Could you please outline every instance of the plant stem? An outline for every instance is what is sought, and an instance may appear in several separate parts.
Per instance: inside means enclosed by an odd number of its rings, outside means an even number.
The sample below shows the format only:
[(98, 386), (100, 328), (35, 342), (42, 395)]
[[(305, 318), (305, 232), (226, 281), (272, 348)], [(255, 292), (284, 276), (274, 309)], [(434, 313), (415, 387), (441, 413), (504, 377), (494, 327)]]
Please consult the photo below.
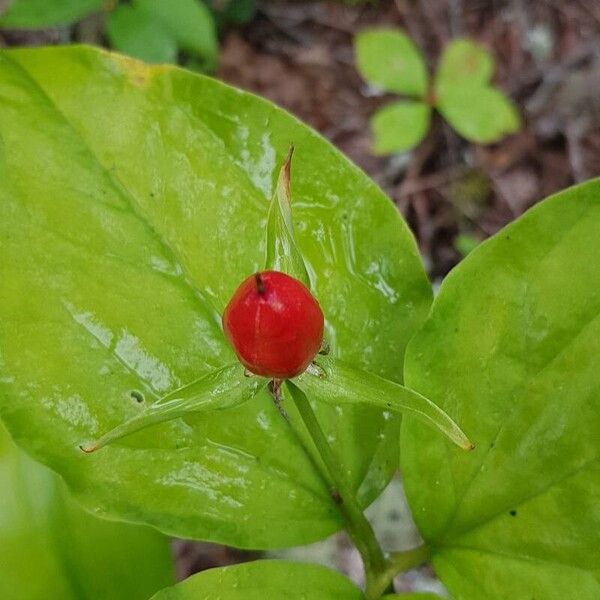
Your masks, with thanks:
[[(328, 472), (335, 489), (331, 495), (338, 504), (346, 522), (348, 532), (361, 555), (365, 569), (367, 587), (368, 591), (387, 569), (387, 564), (382, 551), (371, 526), (357, 502), (354, 492), (344, 476), (306, 395), (292, 381), (287, 381), (287, 386), (297, 409)], [(367, 599), (380, 597), (367, 595)]]
[(388, 588), (397, 574), (407, 571), (420, 565), (428, 561), (431, 554), (430, 548), (426, 545), (422, 545), (410, 550), (393, 553), (389, 556), (386, 569), (378, 574), (377, 578), (373, 582), (371, 588), (367, 590), (367, 600), (375, 599), (379, 598)]

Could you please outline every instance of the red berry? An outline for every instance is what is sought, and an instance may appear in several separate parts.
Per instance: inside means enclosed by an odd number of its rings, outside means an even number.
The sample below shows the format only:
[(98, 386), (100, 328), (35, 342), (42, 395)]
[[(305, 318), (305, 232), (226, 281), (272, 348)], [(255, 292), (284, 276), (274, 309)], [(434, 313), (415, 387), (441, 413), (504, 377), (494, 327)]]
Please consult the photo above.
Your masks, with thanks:
[(324, 325), (324, 317), (319, 305), (308, 289), (299, 281), (285, 273), (274, 271), (265, 271), (251, 276), (240, 285), (224, 311), (223, 320), (224, 331), (239, 359), (249, 371), (257, 375), (281, 379), (291, 378), (300, 374), (306, 369), (319, 350), (322, 342)]

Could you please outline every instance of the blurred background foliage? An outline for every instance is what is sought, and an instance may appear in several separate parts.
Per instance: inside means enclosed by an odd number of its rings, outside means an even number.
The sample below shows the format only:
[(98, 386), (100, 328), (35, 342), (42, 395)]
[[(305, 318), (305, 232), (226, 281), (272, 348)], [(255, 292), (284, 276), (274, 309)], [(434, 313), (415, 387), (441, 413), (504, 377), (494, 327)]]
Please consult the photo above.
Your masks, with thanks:
[(0, 567), (0, 598), (14, 600), (58, 599), (63, 600), (145, 600), (157, 591), (174, 582), (174, 568), (167, 537), (145, 527), (97, 519), (83, 510), (69, 497), (65, 486), (57, 475), (31, 459), (13, 443), (4, 427), (0, 422)]
[[(64, 36), (61, 41), (77, 41), (107, 45), (117, 50), (148, 62), (161, 63), (173, 63), (180, 62), (190, 68), (211, 72), (215, 70), (218, 53), (217, 30), (228, 23), (244, 24), (253, 18), (256, 8), (253, 0), (225, 0), (212, 3), (199, 0), (13, 0), (5, 3), (4, 13), (0, 15), (0, 28), (24, 31), (57, 27)], [(69, 29), (83, 21), (87, 26), (77, 32)]]

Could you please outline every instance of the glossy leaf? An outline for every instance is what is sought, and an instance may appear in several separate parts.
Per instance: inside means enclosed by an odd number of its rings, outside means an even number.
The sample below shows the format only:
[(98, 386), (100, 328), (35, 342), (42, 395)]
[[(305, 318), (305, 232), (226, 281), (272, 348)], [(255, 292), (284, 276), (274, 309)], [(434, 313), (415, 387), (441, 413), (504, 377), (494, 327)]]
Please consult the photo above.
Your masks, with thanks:
[(112, 47), (133, 57), (156, 63), (167, 62), (176, 62), (178, 48), (175, 38), (159, 21), (135, 5), (119, 5), (108, 17), (106, 33)]
[(262, 560), (233, 566), (208, 570), (193, 576), (184, 581), (153, 596), (152, 600), (198, 600), (202, 598), (218, 598), (222, 600), (256, 600), (285, 598), (291, 600), (304, 600), (308, 598), (323, 600), (363, 600), (363, 594), (357, 587), (340, 573), (315, 564), (291, 562), (280, 560)]
[(472, 436), (478, 448), (468, 454), (458, 452), (411, 417), (403, 421), (401, 463), (407, 495), (420, 532), (434, 551), (434, 567), (456, 600), (528, 598), (591, 600), (600, 597), (599, 549), (600, 545), (600, 376), (596, 360), (600, 352), (600, 179), (564, 191), (541, 203), (472, 252), (444, 281), (428, 322), (409, 345), (405, 370), (407, 383), (453, 414)]
[(494, 60), (488, 51), (481, 46), (466, 39), (455, 39), (446, 46), (442, 55), (435, 78), (435, 85), (438, 90), (448, 87), (465, 85), (470, 86), (478, 85), (483, 86), (489, 83), (494, 71)]
[(9, 600), (79, 600), (90, 597), (99, 600), (144, 600), (161, 588), (172, 583), (174, 578), (174, 568), (168, 540), (152, 530), (132, 525), (101, 520), (85, 512), (69, 498), (63, 484), (55, 474), (29, 458), (13, 444), (4, 428), (0, 423), (0, 486), (2, 493), (0, 504), (0, 597)]
[(266, 254), (265, 269), (281, 271), (294, 277), (310, 288), (310, 279), (301, 253), (296, 242), (293, 223), (291, 191), (291, 167), (293, 152), (293, 147), (289, 153), (287, 158), (280, 171), (268, 214), (267, 227)]
[(87, 15), (102, 10), (105, 0), (12, 0), (7, 12), (0, 17), (0, 27), (20, 29), (30, 29), (50, 27), (58, 25), (68, 24), (79, 20)]
[(364, 79), (370, 83), (380, 87), (387, 91), (394, 92), (410, 96), (422, 97), (426, 95), (428, 83), (428, 75), (422, 54), (409, 37), (401, 30), (366, 30), (357, 35), (355, 39), (355, 47), (357, 68)]
[(466, 450), (472, 450), (471, 442), (452, 419), (435, 404), (420, 394), (397, 383), (381, 378), (376, 375), (354, 368), (339, 361), (328, 361), (324, 359), (318, 361), (319, 375), (304, 373), (297, 381), (298, 386), (309, 396), (318, 400), (335, 404), (365, 404), (376, 407), (387, 412), (406, 412), (415, 415), (421, 420), (446, 435), (453, 443)]
[(447, 88), (438, 96), (437, 107), (443, 115), (457, 132), (468, 140), (480, 143), (491, 143), (497, 141), (506, 135), (517, 132), (521, 126), (520, 117), (514, 105), (499, 91), (490, 87), (471, 85), (462, 85)]
[(134, 4), (153, 18), (171, 33), (180, 48), (193, 56), (205, 60), (204, 66), (209, 70), (215, 67), (218, 53), (218, 44), (214, 22), (211, 12), (202, 0), (170, 0), (166, 2), (162, 0), (134, 0)]
[[(338, 529), (343, 522), (327, 488), (265, 392), (236, 408), (186, 416), (139, 432), (88, 456), (77, 448), (139, 414), (141, 407), (130, 391), (139, 390), (149, 404), (235, 359), (220, 328), (220, 312), (241, 280), (264, 265), (267, 214), (279, 168), (293, 139), (296, 145), (293, 176), (294, 227), (317, 297), (324, 311), (333, 354), (362, 369), (400, 382), (405, 344), (429, 311), (431, 292), (412, 237), (393, 205), (380, 190), (318, 135), (272, 104), (209, 79), (170, 67), (149, 67), (130, 59), (89, 48), (60, 47), (6, 52), (0, 55), (0, 241), (0, 410), (17, 442), (62, 474), (79, 499), (98, 513), (151, 523), (168, 532), (247, 547), (279, 547), (313, 541)], [(321, 403), (317, 409), (326, 434), (333, 436), (342, 467), (366, 503), (378, 496), (397, 466), (398, 418), (386, 420), (379, 409), (345, 406), (341, 418), (336, 407)]]
[(429, 107), (423, 103), (415, 102), (397, 102), (385, 106), (377, 111), (371, 120), (371, 126), (373, 130), (375, 141), (374, 148), (376, 153), (384, 154), (409, 150), (421, 142), (427, 133), (430, 125), (431, 111)]

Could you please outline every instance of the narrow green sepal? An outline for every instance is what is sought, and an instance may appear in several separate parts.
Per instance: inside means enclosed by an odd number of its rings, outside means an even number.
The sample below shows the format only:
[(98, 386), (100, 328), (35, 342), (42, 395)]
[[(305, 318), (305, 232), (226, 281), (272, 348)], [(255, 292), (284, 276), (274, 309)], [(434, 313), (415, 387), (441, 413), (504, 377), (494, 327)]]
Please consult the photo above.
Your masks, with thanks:
[(269, 211), (267, 225), (267, 238), (265, 268), (269, 270), (275, 270), (284, 272), (296, 278), (310, 288), (310, 280), (304, 260), (296, 242), (293, 225), (291, 201), (291, 163), (294, 149), (292, 145), (284, 163), (281, 168), (275, 192), (272, 199)]
[(457, 445), (466, 450), (471, 450), (475, 447), (456, 423), (437, 405), (417, 392), (402, 385), (353, 367), (337, 359), (319, 358), (317, 362), (322, 372), (319, 377), (306, 372), (295, 381), (297, 386), (314, 398), (334, 404), (368, 404), (392, 412), (408, 412), (437, 429)]
[[(241, 365), (237, 363), (218, 369), (166, 395), (150, 405), (138, 415), (108, 431), (92, 444), (81, 444), (80, 449), (89, 454), (109, 444), (150, 426), (172, 420), (190, 413), (227, 409), (240, 405), (253, 397), (266, 386), (267, 379), (246, 376)], [(140, 393), (135, 392), (137, 399)]]

